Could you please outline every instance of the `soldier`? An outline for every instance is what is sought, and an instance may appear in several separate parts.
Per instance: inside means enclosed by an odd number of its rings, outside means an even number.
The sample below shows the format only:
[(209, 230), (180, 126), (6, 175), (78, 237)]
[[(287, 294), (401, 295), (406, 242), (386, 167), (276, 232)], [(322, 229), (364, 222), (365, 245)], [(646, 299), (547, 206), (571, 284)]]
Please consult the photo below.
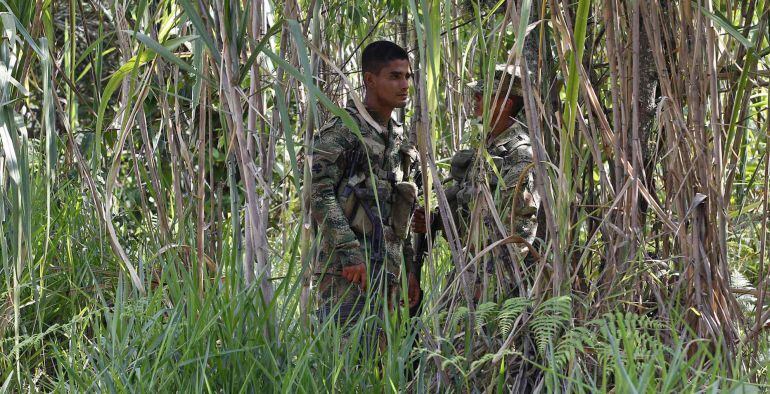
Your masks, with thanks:
[[(494, 242), (502, 239), (499, 225), (489, 207), (482, 206), (479, 215), (481, 226), (473, 227), (470, 221), (471, 211), (482, 199), (478, 193), (479, 187), (484, 181), (484, 174), (489, 177), (490, 192), (498, 197), (495, 208), (508, 236), (513, 236), (514, 242), (523, 247), (517, 248), (528, 262), (533, 259), (532, 244), (535, 239), (537, 228), (537, 211), (540, 201), (539, 194), (535, 191), (531, 168), (532, 150), (527, 127), (516, 118), (523, 107), (520, 79), (516, 67), (498, 64), (491, 87), (492, 95), (489, 113), (490, 127), (485, 143), (486, 149), (493, 160), (501, 179), (496, 174), (486, 160), (477, 158), (477, 149), (458, 151), (451, 160), (450, 175), (453, 182), (446, 192), (462, 242), (468, 241), (471, 228), (478, 230), (484, 229), (486, 233), (485, 239), (474, 238), (485, 245), (469, 245), (470, 250), (478, 252)], [(514, 265), (507, 244), (493, 249), (485, 271), (489, 274), (496, 273), (496, 275), (483, 275), (484, 279), (491, 278), (506, 278), (498, 283), (506, 294), (517, 281), (525, 264)], [(483, 113), (483, 80), (472, 84), (475, 101), (475, 116), (480, 118)], [(414, 214), (413, 232), (426, 233), (424, 210), (419, 207)], [(482, 276), (478, 276), (475, 298), (479, 300), (482, 288)], [(418, 261), (415, 265), (420, 267), (425, 250), (418, 250)], [(440, 220), (432, 220), (434, 230)], [(499, 97), (495, 100), (498, 89)]]
[[(316, 262), (316, 284), (319, 294), (319, 318), (323, 321), (331, 317), (341, 323), (355, 322), (368, 305), (383, 305), (376, 297), (386, 297), (389, 306), (396, 302), (400, 280), (400, 267), (406, 262), (410, 303), (416, 302), (417, 283), (412, 271), (413, 251), (409, 235), (409, 229), (418, 189), (407, 178), (417, 157), (415, 148), (406, 138), (401, 124), (390, 116), (394, 109), (406, 107), (409, 83), (412, 75), (407, 51), (390, 41), (377, 41), (367, 46), (362, 53), (362, 67), (365, 92), (363, 104), (376, 126), (369, 123), (350, 100), (345, 108), (359, 128), (360, 136), (347, 127), (339, 117), (335, 117), (315, 135), (312, 159), (311, 212), (321, 236), (319, 257)], [(367, 287), (374, 297), (367, 300)]]

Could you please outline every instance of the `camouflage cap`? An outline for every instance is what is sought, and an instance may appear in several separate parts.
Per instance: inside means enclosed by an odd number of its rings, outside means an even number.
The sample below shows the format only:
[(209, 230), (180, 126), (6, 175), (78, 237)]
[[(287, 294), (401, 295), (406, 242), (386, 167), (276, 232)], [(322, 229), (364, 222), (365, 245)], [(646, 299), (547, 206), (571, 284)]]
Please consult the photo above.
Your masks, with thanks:
[[(491, 86), (492, 92), (496, 92), (502, 85), (502, 94), (508, 93), (508, 97), (523, 97), (520, 76), (520, 68), (517, 66), (505, 64), (498, 64), (495, 68), (494, 80)], [(484, 80), (480, 79), (467, 84), (475, 94), (482, 94), (485, 86)], [(513, 83), (511, 86), (511, 78), (513, 78)], [(510, 92), (508, 90), (510, 86)]]

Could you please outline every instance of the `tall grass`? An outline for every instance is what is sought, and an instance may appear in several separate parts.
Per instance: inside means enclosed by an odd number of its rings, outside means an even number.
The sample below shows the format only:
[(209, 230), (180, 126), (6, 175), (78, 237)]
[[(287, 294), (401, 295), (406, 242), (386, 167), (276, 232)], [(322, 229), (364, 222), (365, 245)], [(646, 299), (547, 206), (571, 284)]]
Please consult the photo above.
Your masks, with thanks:
[[(420, 0), (373, 3), (161, 0), (149, 2), (0, 0), (0, 260), (0, 391), (246, 391), (481, 391), (672, 392), (765, 390), (768, 375), (766, 232), (769, 122), (767, 2), (476, 1)], [(358, 56), (365, 43), (381, 37), (404, 42), (412, 54), (416, 73), (412, 105), (402, 113), (420, 150), (424, 204), (439, 209), (445, 234), (429, 241), (433, 249), (425, 267), (423, 315), (409, 319), (399, 307), (381, 323), (373, 316), (356, 323), (352, 341), (342, 341), (339, 329), (315, 318), (312, 283), (316, 238), (308, 212), (311, 134), (334, 114), (354, 129), (354, 122), (340, 106), (346, 98), (361, 99)], [(469, 146), (491, 161), (482, 145), (492, 115), (485, 109), (481, 127), (466, 127), (472, 109), (465, 83), (479, 76), (491, 78), (496, 63), (522, 64), (526, 122), (533, 142), (537, 188), (543, 198), (541, 255), (518, 295), (471, 301), (476, 264), (491, 257), (475, 253), (484, 234), (458, 235), (442, 184), (452, 152)], [(383, 325), (389, 345), (378, 354), (363, 337), (373, 324)], [(478, 201), (503, 223), (495, 191), (481, 187)], [(486, 104), (502, 93), (488, 88), (483, 95)], [(467, 272), (450, 284), (450, 270)]]

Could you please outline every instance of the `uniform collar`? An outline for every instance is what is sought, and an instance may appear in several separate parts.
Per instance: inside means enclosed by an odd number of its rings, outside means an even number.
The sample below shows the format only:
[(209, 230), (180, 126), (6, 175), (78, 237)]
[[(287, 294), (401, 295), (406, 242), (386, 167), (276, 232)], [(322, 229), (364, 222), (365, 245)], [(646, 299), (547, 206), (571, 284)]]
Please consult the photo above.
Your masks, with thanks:
[(511, 136), (513, 135), (512, 131), (515, 126), (515, 122), (512, 126), (502, 132), (493, 139), (488, 140), (487, 145), (490, 148), (497, 147), (505, 144), (511, 140)]
[(487, 145), (489, 148), (498, 147), (506, 144), (515, 138), (517, 133), (515, 132), (524, 128), (524, 125), (519, 122), (518, 120), (514, 119), (514, 123), (508, 128), (502, 132), (492, 140), (487, 141)]
[[(386, 127), (387, 129), (391, 129), (395, 127), (401, 127), (403, 122), (399, 122), (395, 117), (391, 116), (388, 123)], [(355, 113), (359, 113), (358, 109), (357, 109), (353, 100), (349, 98), (346, 105), (347, 108), (352, 109)], [(377, 116), (378, 116), (374, 111), (370, 111), (368, 107), (367, 108), (364, 103), (365, 107), (369, 113), (372, 118), (376, 121), (378, 121)]]

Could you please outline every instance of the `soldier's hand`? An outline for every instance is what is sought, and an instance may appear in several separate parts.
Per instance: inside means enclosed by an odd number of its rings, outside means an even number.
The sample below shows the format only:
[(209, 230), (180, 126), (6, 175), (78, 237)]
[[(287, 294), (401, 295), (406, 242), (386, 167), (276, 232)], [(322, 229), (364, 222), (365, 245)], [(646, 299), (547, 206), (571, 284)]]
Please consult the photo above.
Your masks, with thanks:
[(412, 221), (412, 227), (414, 233), (422, 234), (426, 234), (427, 230), (425, 218), (425, 210), (423, 206), (419, 206), (415, 209)]
[(421, 294), (420, 287), (418, 282), (414, 273), (409, 273), (407, 278), (409, 307), (412, 308), (416, 306), (420, 300)]
[(366, 265), (362, 263), (357, 264), (343, 267), (341, 275), (350, 282), (354, 284), (360, 284), (364, 290), (366, 290), (367, 284), (367, 276)]

